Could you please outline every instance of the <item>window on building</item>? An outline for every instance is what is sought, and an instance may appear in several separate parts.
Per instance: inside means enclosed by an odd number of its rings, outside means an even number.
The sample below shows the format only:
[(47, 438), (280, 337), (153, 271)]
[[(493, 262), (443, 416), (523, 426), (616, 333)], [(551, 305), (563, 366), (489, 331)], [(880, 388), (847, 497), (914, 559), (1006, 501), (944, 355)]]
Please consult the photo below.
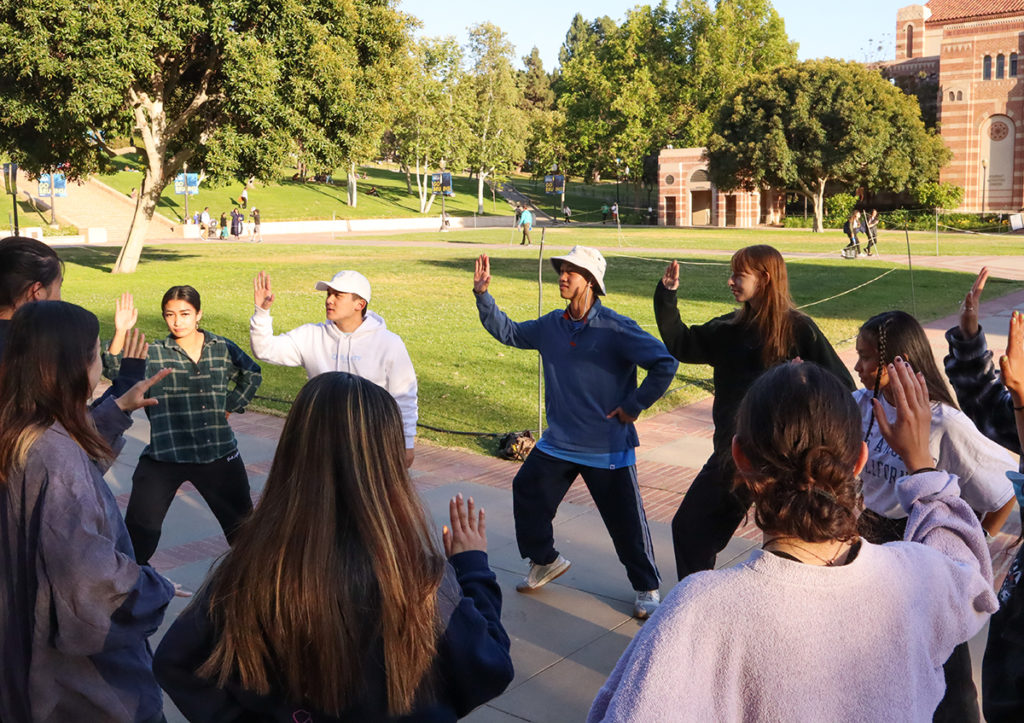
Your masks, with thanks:
[(914, 46), (913, 45), (914, 31), (913, 25), (908, 25), (906, 29), (906, 53), (908, 58), (912, 58)]
[(950, 91), (949, 94), (949, 99), (950, 101), (954, 101), (955, 99), (955, 95), (953, 91)]
[(1009, 59), (1009, 71), (1008, 73), (1009, 77), (1013, 77), (1017, 76), (1018, 72), (1018, 54), (1014, 52), (1010, 54)]
[(991, 56), (987, 55), (983, 57), (983, 80), (990, 80), (992, 75), (992, 60)]
[(957, 91), (957, 95), (956, 99), (957, 101), (961, 101), (963, 100), (963, 96), (962, 91)]
[(996, 73), (995, 77), (998, 79), (1004, 79), (1005, 61), (1005, 57), (1003, 54), (999, 54), (996, 59)]

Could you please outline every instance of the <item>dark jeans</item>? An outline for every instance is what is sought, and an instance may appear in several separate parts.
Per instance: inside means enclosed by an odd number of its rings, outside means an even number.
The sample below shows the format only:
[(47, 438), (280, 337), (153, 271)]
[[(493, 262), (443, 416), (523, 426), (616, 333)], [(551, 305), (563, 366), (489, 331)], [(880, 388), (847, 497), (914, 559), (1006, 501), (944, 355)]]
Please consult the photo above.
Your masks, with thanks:
[(660, 586), (660, 577), (655, 564), (653, 548), (637, 482), (635, 466), (616, 469), (594, 468), (562, 460), (534, 448), (513, 480), (513, 504), (517, 542), (522, 556), (538, 564), (549, 564), (557, 559), (558, 552), (555, 548), (552, 521), (560, 503), (577, 477), (582, 476), (610, 535), (619, 560), (625, 566), (628, 578), (635, 591), (657, 590)]
[(125, 521), (139, 564), (147, 564), (158, 545), (163, 521), (178, 489), (186, 481), (191, 482), (212, 510), (230, 544), (238, 526), (252, 510), (249, 483), (243, 461), (237, 451), (228, 456), (210, 463), (199, 464), (159, 462), (146, 455), (141, 456), (134, 472), (132, 489), (125, 517)]
[[(933, 721), (964, 722), (971, 723), (980, 721), (977, 690), (973, 680), (973, 673), (968, 643), (964, 642), (957, 646), (943, 666), (946, 686), (946, 691), (933, 716)], [(860, 535), (865, 539), (875, 544), (882, 544), (903, 539), (908, 518), (895, 519), (887, 518), (870, 510), (863, 510), (858, 523)]]
[(723, 550), (742, 521), (750, 503), (732, 491), (732, 464), (722, 461), (717, 451), (707, 462), (693, 481), (673, 519), (671, 526), (678, 578), (681, 580), (689, 574), (714, 568), (717, 554)]

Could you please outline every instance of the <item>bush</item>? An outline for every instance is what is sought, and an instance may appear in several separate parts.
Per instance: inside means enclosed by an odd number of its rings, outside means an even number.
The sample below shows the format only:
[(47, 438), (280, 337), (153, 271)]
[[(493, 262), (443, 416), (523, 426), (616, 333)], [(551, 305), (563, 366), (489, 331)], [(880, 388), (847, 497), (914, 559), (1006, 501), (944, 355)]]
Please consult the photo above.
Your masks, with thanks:
[(842, 219), (839, 223), (839, 227), (850, 217), (857, 202), (857, 198), (853, 195), (848, 193), (837, 193), (825, 199), (825, 216), (830, 219)]

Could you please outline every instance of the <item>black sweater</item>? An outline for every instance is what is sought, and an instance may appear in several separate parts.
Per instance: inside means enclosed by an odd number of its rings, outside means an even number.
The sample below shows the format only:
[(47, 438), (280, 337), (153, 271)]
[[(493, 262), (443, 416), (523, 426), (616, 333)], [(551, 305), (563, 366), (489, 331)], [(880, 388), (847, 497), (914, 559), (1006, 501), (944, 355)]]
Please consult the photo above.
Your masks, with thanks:
[[(661, 336), (670, 353), (682, 363), (707, 364), (713, 367), (714, 397), (712, 413), (715, 426), (714, 445), (716, 452), (728, 451), (735, 429), (735, 416), (746, 391), (766, 369), (761, 357), (761, 340), (748, 328), (736, 323), (737, 310), (697, 326), (687, 326), (681, 321), (677, 305), (677, 294), (659, 282), (654, 297), (654, 311)], [(795, 344), (789, 355), (790, 359), (799, 357), (804, 361), (816, 363), (835, 374), (852, 392), (856, 387), (850, 374), (828, 341), (810, 318), (798, 312), (794, 318)]]
[[(433, 699), (420, 695), (411, 714), (401, 721), (453, 721), (500, 694), (512, 680), (514, 671), (509, 653), (510, 641), (500, 622), (501, 593), (494, 575), (488, 566), (486, 553), (471, 550), (452, 557), (439, 593), (438, 607), (442, 614), (450, 614), (446, 628), (439, 641), (434, 665), (428, 677), (435, 681)], [(345, 660), (339, 651), (338, 665), (359, 665), (364, 671), (364, 687), (360, 700), (338, 717), (330, 716), (298, 701), (288, 701), (279, 691), (262, 696), (229, 682), (226, 688), (218, 688), (213, 681), (196, 676), (194, 671), (210, 656), (217, 635), (208, 613), (208, 605), (202, 596), (185, 610), (166, 633), (153, 659), (157, 680), (185, 716), (192, 722), (279, 721), (378, 721), (387, 720), (384, 665), (379, 648), (361, 660)]]

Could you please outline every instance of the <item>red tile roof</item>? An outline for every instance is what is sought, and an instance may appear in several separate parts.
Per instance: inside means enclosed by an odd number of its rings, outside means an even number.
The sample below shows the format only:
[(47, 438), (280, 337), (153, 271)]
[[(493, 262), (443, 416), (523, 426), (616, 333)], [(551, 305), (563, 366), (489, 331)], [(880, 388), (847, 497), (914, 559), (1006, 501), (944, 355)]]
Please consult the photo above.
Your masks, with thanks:
[(1024, 14), (1024, 0), (931, 0), (925, 4), (931, 11), (931, 15), (926, 22), (940, 22), (1018, 13)]

